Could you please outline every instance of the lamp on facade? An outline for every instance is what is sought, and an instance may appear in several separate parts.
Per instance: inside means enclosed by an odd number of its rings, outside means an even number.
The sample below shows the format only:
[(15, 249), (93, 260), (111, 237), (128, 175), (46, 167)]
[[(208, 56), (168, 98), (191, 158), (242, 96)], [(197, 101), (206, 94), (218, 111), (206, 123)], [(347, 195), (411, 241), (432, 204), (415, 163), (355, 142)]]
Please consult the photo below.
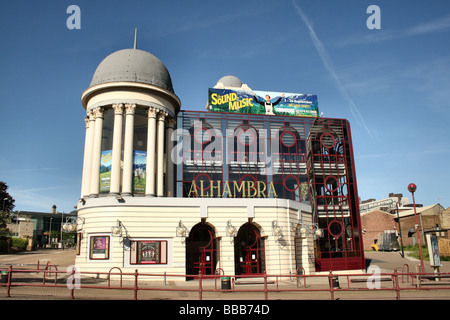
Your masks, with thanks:
[(305, 227), (301, 227), (299, 230), (300, 234), (302, 235), (306, 235), (308, 233), (308, 229)]
[(236, 236), (236, 228), (232, 225), (231, 220), (228, 220), (227, 222), (226, 231), (228, 236), (231, 237)]
[(416, 191), (417, 187), (414, 183), (410, 183), (408, 186), (408, 191), (411, 192), (413, 201), (413, 205), (415, 218), (415, 225), (416, 233), (418, 241), (420, 258), (421, 263), (421, 267), (422, 273), (425, 273), (424, 265), (423, 260), (422, 250), (421, 239), (419, 232), (419, 227), (417, 215), (416, 210), (415, 200), (414, 193)]
[(113, 237), (122, 237), (122, 233), (124, 229), (125, 233), (126, 233), (126, 229), (125, 228), (120, 220), (117, 220), (116, 225), (112, 227), (111, 228), (111, 232)]
[(319, 237), (319, 238), (323, 236), (323, 230), (320, 228), (319, 228), (317, 223), (305, 223), (301, 220), (298, 222), (300, 223), (300, 227), (297, 229), (298, 235), (304, 237), (308, 235), (314, 235), (315, 237)]
[(323, 230), (317, 227), (314, 232), (315, 236), (319, 237), (319, 238), (323, 236)]
[(62, 227), (62, 231), (65, 232), (71, 233), (74, 232), (78, 232), (82, 230), (84, 223), (84, 218), (76, 217), (67, 217), (65, 222)]
[(177, 228), (176, 229), (176, 233), (177, 237), (187, 237), (188, 235), (188, 230), (184, 225), (182, 222), (182, 220), (180, 220)]
[(274, 235), (281, 237), (283, 237), (283, 234), (282, 229), (279, 225), (278, 227), (278, 222), (279, 221), (276, 220), (272, 221), (272, 231)]

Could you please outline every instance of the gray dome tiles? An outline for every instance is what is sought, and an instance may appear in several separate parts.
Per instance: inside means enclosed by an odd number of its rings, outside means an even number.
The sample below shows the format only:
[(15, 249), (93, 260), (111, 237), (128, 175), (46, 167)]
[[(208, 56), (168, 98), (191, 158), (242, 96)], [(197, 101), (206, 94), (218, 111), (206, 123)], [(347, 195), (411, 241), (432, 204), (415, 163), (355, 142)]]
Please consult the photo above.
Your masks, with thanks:
[(113, 82), (134, 82), (154, 85), (162, 88), (174, 93), (170, 75), (164, 64), (157, 58), (148, 52), (137, 49), (124, 49), (115, 52), (106, 57), (98, 66), (91, 81), (90, 87), (101, 84)]

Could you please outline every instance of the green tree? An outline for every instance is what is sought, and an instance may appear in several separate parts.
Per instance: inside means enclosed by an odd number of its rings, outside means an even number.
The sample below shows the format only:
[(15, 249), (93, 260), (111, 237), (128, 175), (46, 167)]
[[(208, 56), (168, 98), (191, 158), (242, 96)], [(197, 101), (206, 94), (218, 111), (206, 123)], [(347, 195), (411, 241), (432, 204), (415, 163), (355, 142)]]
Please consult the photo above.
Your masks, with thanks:
[(0, 211), (1, 209), (0, 216), (0, 232), (5, 231), (6, 227), (7, 219), (9, 217), (9, 213), (13, 210), (15, 205), (14, 204), (15, 200), (13, 198), (7, 191), (8, 187), (6, 183), (2, 181), (0, 181)]

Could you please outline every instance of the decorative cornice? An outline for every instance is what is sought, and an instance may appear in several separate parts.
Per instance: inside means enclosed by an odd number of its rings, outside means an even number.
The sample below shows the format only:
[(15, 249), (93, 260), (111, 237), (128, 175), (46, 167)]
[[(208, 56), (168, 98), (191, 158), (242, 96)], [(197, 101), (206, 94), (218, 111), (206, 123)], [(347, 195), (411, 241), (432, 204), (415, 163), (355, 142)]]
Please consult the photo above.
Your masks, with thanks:
[(88, 112), (98, 107), (109, 108), (113, 108), (114, 105), (123, 104), (124, 106), (127, 104), (133, 104), (135, 105), (145, 109), (150, 108), (154, 108), (157, 112), (162, 111), (167, 112), (170, 117), (176, 117), (176, 113), (175, 113), (169, 108), (161, 104), (158, 104), (154, 102), (144, 101), (145, 100), (127, 99), (112, 99), (114, 100), (110, 100), (99, 102), (92, 106), (88, 109)]
[(107, 83), (96, 85), (87, 89), (82, 93), (81, 100), (83, 106), (86, 110), (88, 102), (92, 96), (105, 91), (114, 91), (118, 89), (123, 89), (152, 91), (156, 93), (164, 96), (165, 98), (170, 99), (175, 108), (175, 113), (178, 113), (181, 105), (180, 99), (173, 93), (165, 89), (153, 85), (140, 83), (128, 82), (110, 82), (112, 83)]

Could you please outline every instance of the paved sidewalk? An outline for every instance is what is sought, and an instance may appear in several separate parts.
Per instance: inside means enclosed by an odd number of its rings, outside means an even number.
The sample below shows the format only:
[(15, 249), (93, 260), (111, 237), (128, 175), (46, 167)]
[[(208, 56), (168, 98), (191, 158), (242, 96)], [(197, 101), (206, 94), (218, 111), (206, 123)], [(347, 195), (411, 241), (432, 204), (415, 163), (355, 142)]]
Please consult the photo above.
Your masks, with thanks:
[(76, 253), (75, 249), (43, 249), (35, 251), (28, 251), (16, 253), (6, 254), (0, 254), (0, 268), (4, 268), (10, 265), (14, 266), (27, 267), (31, 267), (36, 266), (39, 261), (40, 266), (45, 266), (49, 262), (59, 267), (67, 267), (73, 264), (74, 266)]
[[(42, 270), (50, 262), (63, 272), (58, 275), (57, 286), (42, 287), (32, 286), (19, 286), (11, 288), (11, 298), (6, 298), (6, 290), (4, 286), (0, 287), (0, 300), (9, 299), (70, 299), (70, 292), (66, 284), (69, 274), (65, 274), (67, 267), (74, 264), (75, 258), (75, 249), (60, 250), (54, 249), (3, 255), (0, 255), (0, 269), (5, 269), (11, 264), (13, 268), (36, 269), (38, 259)], [(168, 280), (165, 285), (163, 280), (148, 281), (140, 277), (139, 282), (139, 290), (137, 294), (137, 299), (160, 300), (199, 300), (200, 296), (198, 280), (185, 282)], [(421, 262), (411, 258), (404, 258), (397, 252), (366, 252), (367, 267), (372, 266), (378, 266), (382, 273), (392, 273), (396, 268), (400, 273), (406, 263), (410, 272), (415, 272), (416, 265)], [(98, 289), (84, 288), (74, 290), (75, 299), (88, 300), (131, 300), (135, 299), (134, 281), (124, 281), (122, 289)], [(264, 292), (207, 292), (221, 286), (220, 280), (202, 280), (203, 287), (202, 298), (206, 300), (262, 300), (266, 297)], [(383, 291), (379, 290), (365, 291), (357, 291), (358, 285), (361, 289), (367, 285), (363, 282), (359, 284), (350, 284), (356, 291), (335, 291), (335, 299), (365, 299), (392, 300), (396, 298), (396, 291)], [(280, 299), (295, 299), (311, 300), (330, 299), (330, 291), (299, 291), (295, 292), (268, 292), (269, 300)], [(450, 299), (450, 290), (432, 290), (426, 291), (406, 290), (401, 292), (401, 299)], [(328, 277), (307, 278), (306, 289), (314, 289), (329, 290)], [(296, 289), (298, 284), (292, 279), (284, 279), (270, 283), (268, 288), (276, 291), (277, 285), (281, 289)], [(89, 277), (81, 277), (82, 286), (108, 286), (107, 280)], [(42, 274), (22, 274), (18, 272), (13, 276), (21, 277), (30, 282), (42, 282)], [(265, 286), (261, 285), (236, 285), (235, 290), (263, 290)], [(344, 274), (339, 276), (341, 287), (346, 288), (348, 279)], [(445, 273), (450, 272), (450, 262), (444, 262), (440, 271)], [(115, 275), (111, 281), (111, 286), (119, 288), (120, 284), (118, 280), (119, 276)], [(426, 272), (434, 272), (426, 260), (425, 265)], [(52, 284), (55, 279), (50, 276), (47, 281)], [(392, 282), (387, 282), (382, 285), (392, 287)], [(168, 289), (174, 291), (162, 291), (156, 289)], [(299, 284), (303, 289), (303, 280)]]
[[(396, 252), (366, 251), (365, 254), (366, 264), (366, 268), (372, 265), (380, 267), (382, 272), (393, 272), (395, 268), (400, 272), (406, 263), (409, 267), (409, 272), (416, 272), (416, 266), (420, 264), (420, 260), (407, 256), (408, 252), (405, 252), (405, 258), (402, 257), (400, 252)], [(442, 261), (442, 267), (440, 267), (440, 273), (450, 273), (450, 261)], [(429, 261), (424, 261), (425, 271), (426, 273), (430, 273), (434, 272), (434, 268), (430, 266)]]

